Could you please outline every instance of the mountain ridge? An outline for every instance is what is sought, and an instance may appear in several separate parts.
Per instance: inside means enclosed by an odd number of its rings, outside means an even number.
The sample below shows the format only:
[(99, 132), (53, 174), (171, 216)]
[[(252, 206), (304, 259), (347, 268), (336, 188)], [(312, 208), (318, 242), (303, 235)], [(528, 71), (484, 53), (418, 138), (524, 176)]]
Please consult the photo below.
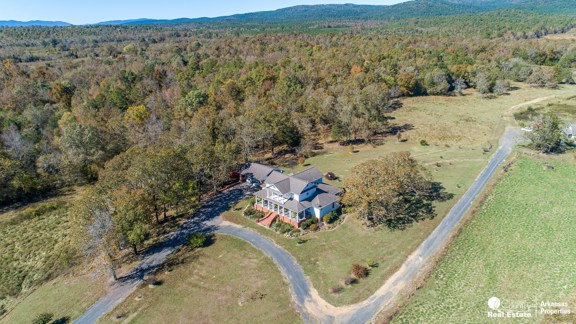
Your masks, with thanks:
[(28, 21), (6, 20), (0, 20), (0, 27), (16, 27), (39, 26), (53, 27), (60, 26), (58, 27), (68, 26), (72, 26), (72, 24), (66, 22), (60, 21), (54, 21), (34, 20)]
[[(447, 16), (466, 14), (474, 14), (503, 9), (516, 9), (530, 12), (560, 14), (576, 14), (576, 7), (570, 2), (574, 0), (414, 0), (391, 5), (324, 4), (314, 5), (301, 5), (283, 8), (275, 10), (254, 12), (215, 17), (164, 19), (142, 18), (122, 20), (111, 20), (88, 25), (172, 25), (192, 23), (250, 23), (273, 22), (326, 21), (342, 20), (361, 21), (378, 20), (382, 21), (424, 17)], [(0, 21), (0, 27), (39, 26), (69, 26), (73, 24), (59, 21), (44, 21), (38, 20), (26, 22), (12, 21)]]

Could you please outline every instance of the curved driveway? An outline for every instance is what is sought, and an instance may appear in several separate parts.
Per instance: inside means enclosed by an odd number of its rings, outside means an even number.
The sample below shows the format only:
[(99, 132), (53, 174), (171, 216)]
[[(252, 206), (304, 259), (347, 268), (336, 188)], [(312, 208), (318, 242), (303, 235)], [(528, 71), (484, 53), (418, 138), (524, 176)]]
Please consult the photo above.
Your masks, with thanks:
[(392, 305), (395, 297), (409, 284), (422, 275), (421, 271), (433, 257), (440, 253), (447, 244), (452, 233), (499, 166), (511, 153), (520, 134), (515, 130), (508, 128), (502, 138), (501, 145), (469, 189), (460, 199), (426, 240), (413, 252), (396, 273), (389, 278), (373, 295), (361, 303), (340, 307), (334, 307), (322, 299), (311, 285), (301, 267), (289, 253), (268, 239), (250, 230), (222, 221), (220, 215), (246, 194), (244, 190), (237, 188), (229, 190), (209, 200), (176, 232), (168, 236), (164, 243), (148, 252), (134, 270), (128, 275), (112, 286), (108, 294), (86, 311), (75, 323), (94, 323), (103, 315), (111, 311), (134, 291), (142, 281), (145, 274), (162, 264), (177, 247), (185, 243), (186, 239), (191, 233), (199, 231), (232, 235), (248, 242), (272, 258), (289, 282), (297, 310), (302, 316), (305, 322), (340, 323), (361, 323), (370, 322), (379, 311)]

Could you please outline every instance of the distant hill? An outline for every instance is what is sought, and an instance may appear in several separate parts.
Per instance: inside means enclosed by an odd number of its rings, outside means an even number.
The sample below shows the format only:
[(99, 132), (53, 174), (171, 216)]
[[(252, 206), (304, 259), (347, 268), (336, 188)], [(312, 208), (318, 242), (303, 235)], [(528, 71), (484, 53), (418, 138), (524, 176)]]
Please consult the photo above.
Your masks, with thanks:
[(40, 21), (42, 20), (26, 21), (27, 22), (21, 21), (9, 20), (7, 21), (0, 21), (0, 27), (14, 27), (37, 26), (44, 26), (48, 27), (61, 26), (71, 26), (72, 24), (66, 22), (56, 21)]
[(369, 20), (387, 20), (420, 17), (440, 16), (477, 13), (485, 10), (479, 6), (467, 4), (452, 3), (440, 0), (416, 0), (388, 6), (378, 5), (333, 4), (323, 5), (302, 5), (274, 10), (210, 18), (183, 18), (171, 20), (144, 19), (104, 22), (99, 24), (116, 25), (168, 24), (214, 22), (259, 22), (263, 21), (272, 22), (313, 21), (346, 20), (364, 21)]
[[(344, 4), (310, 5), (302, 5), (270, 11), (265, 11), (210, 18), (150, 19), (146, 18), (126, 20), (118, 20), (101, 22), (95, 25), (147, 25), (197, 23), (271, 23), (295, 23), (307, 21), (313, 22), (326, 21), (378, 21), (395, 20), (408, 18), (427, 17), (473, 14), (502, 9), (512, 9), (540, 13), (576, 15), (576, 0), (414, 0), (392, 5), (366, 5)], [(24, 22), (16, 21), (0, 21), (0, 26), (69, 26), (70, 24), (63, 22), (37, 21)]]
[(519, 4), (515, 8), (526, 11), (541, 13), (553, 14), (576, 15), (576, 1), (572, 0), (529, 0)]
[(210, 18), (183, 18), (171, 20), (145, 19), (105, 22), (100, 24), (117, 25), (172, 24), (213, 22), (218, 23), (243, 23), (276, 22), (323, 21), (343, 20), (356, 21), (379, 20), (393, 20), (409, 18), (443, 16), (467, 14), (472, 14), (501, 9), (515, 9), (532, 12), (560, 14), (576, 14), (575, 0), (414, 0), (392, 5), (366, 5), (344, 4), (312, 5), (304, 5), (291, 7), (270, 11), (266, 11)]

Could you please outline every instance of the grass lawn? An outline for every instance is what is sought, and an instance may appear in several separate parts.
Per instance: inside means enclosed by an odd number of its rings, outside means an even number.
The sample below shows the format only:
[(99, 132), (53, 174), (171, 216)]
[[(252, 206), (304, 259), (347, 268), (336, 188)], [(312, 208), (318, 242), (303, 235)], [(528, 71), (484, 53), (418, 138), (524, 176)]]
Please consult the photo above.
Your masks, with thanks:
[(100, 281), (94, 280), (87, 276), (72, 278), (59, 278), (42, 286), (29, 295), (24, 298), (0, 321), (0, 323), (31, 323), (34, 318), (40, 314), (45, 313), (50, 313), (54, 314), (54, 319), (67, 318), (72, 320), (78, 317), (104, 294), (104, 286)]
[[(575, 264), (576, 248), (574, 214), (576, 210), (576, 164), (568, 159), (544, 158), (521, 156), (515, 163), (511, 171), (503, 177), (474, 216), (451, 245), (446, 255), (423, 287), (417, 291), (408, 304), (393, 320), (398, 323), (494, 323), (487, 316), (488, 309), (487, 300), (494, 296), (500, 298), (504, 309), (511, 307), (511, 303), (524, 302), (531, 304), (542, 301), (557, 302), (568, 302), (573, 314), (576, 310), (576, 268)], [(518, 323), (548, 321), (552, 319), (540, 316), (535, 319), (505, 320)], [(543, 166), (545, 161), (553, 163), (555, 170), (546, 170)], [(575, 318), (564, 318), (570, 322)]]
[[(450, 201), (437, 204), (436, 209), (439, 216), (434, 220), (422, 222), (403, 231), (376, 230), (364, 228), (359, 220), (351, 218), (343, 225), (332, 231), (307, 235), (308, 242), (298, 247), (294, 239), (288, 239), (270, 230), (265, 229), (240, 215), (240, 210), (246, 202), (241, 203), (234, 212), (224, 215), (226, 219), (250, 228), (272, 239), (291, 253), (299, 262), (322, 297), (334, 305), (344, 305), (359, 302), (372, 295), (403, 262), (410, 253), (427, 237), (453, 205), (471, 184), (486, 164), (491, 154), (484, 154), (482, 147), (493, 145), (492, 152), (498, 145), (497, 141), (506, 126), (502, 116), (510, 107), (542, 97), (553, 96), (566, 97), (576, 94), (576, 86), (567, 86), (559, 90), (535, 89), (519, 84), (520, 89), (495, 99), (483, 99), (471, 92), (462, 97), (423, 97), (403, 99), (404, 107), (391, 114), (396, 118), (393, 122), (398, 124), (411, 123), (415, 128), (403, 134), (404, 142), (398, 142), (396, 138), (388, 138), (382, 146), (363, 145), (354, 147), (358, 153), (350, 153), (348, 148), (329, 143), (313, 157), (306, 159), (306, 165), (285, 169), (289, 172), (296, 172), (312, 165), (324, 172), (333, 171), (341, 180), (329, 182), (337, 186), (343, 186), (342, 182), (350, 173), (353, 166), (398, 151), (410, 151), (419, 161), (427, 166), (434, 180), (442, 183), (447, 191), (455, 194), (455, 198)], [(369, 278), (335, 296), (329, 289), (339, 284), (350, 272), (352, 263), (364, 263), (369, 259), (378, 261), (380, 266), (372, 270)], [(420, 146), (422, 138), (429, 142), (430, 146)]]
[(144, 286), (140, 288), (112, 312), (99, 322), (105, 323), (114, 322), (117, 315), (121, 314), (124, 322), (147, 323), (248, 323), (256, 322), (265, 323), (296, 323), (301, 321), (292, 304), (288, 286), (278, 269), (268, 257), (244, 241), (224, 235), (218, 235), (211, 246), (191, 252), (185, 247), (173, 257), (183, 259), (183, 263), (175, 266), (171, 272), (157, 274), (157, 279), (163, 283), (155, 288)]

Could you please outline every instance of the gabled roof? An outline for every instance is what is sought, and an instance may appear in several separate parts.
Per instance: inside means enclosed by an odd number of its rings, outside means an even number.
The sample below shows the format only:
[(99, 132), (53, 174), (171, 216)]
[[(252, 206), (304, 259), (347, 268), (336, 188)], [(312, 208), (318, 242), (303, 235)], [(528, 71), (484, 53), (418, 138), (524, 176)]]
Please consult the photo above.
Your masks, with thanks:
[(279, 182), (288, 178), (290, 177), (278, 171), (273, 171), (268, 177), (265, 181), (266, 184), (275, 184)]
[(330, 185), (322, 183), (317, 185), (317, 188), (322, 191), (333, 195), (337, 195), (344, 192), (345, 191), (341, 188), (340, 188)]
[(334, 195), (326, 193), (323, 193), (318, 195), (311, 201), (313, 206), (316, 207), (322, 208), (335, 202), (339, 201), (338, 197)]
[(292, 176), (278, 182), (274, 183), (274, 186), (283, 194), (289, 193), (290, 192), (296, 194), (301, 194), (307, 186), (308, 186), (309, 182), (296, 178)]
[(316, 168), (315, 167), (311, 167), (301, 172), (294, 175), (296, 178), (309, 182), (314, 182), (318, 180), (323, 178), (323, 173)]
[(271, 173), (277, 169), (275, 169), (269, 166), (264, 165), (257, 163), (251, 163), (249, 167), (242, 171), (241, 172), (242, 175), (246, 175), (251, 174), (253, 178), (254, 178), (261, 182), (264, 182)]

